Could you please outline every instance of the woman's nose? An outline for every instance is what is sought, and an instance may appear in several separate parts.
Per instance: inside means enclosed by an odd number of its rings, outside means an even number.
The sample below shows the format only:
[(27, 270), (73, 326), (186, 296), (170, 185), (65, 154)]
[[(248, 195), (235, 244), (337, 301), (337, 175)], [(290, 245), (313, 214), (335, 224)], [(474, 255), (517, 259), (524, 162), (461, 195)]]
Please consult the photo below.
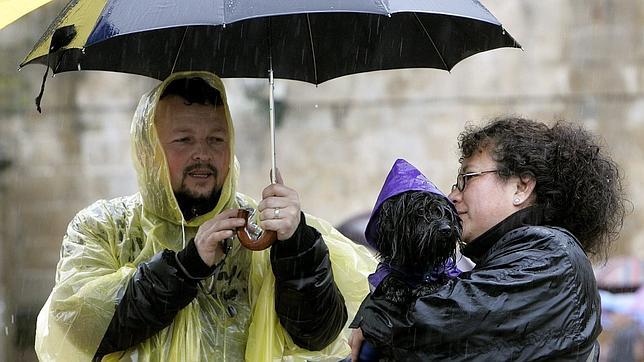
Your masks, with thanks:
[(448, 199), (453, 202), (451, 203), (457, 203), (455, 202), (460, 201), (461, 193), (455, 186), (453, 186), (451, 191), (448, 196)]

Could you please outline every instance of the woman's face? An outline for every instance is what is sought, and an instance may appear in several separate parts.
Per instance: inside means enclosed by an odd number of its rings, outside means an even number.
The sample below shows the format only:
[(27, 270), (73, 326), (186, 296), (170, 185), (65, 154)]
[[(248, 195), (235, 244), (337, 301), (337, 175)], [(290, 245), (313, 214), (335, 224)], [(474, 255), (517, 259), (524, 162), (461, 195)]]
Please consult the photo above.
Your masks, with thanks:
[[(513, 213), (521, 209), (521, 205), (515, 205), (514, 200), (518, 191), (519, 177), (512, 177), (506, 181), (502, 180), (496, 172), (487, 172), (466, 178), (463, 192), (454, 187), (448, 198), (453, 201), (462, 220), (463, 227), (462, 240), (467, 243), (473, 240)], [(486, 150), (479, 150), (462, 162), (460, 173), (464, 174), (488, 171), (496, 171), (498, 166)]]

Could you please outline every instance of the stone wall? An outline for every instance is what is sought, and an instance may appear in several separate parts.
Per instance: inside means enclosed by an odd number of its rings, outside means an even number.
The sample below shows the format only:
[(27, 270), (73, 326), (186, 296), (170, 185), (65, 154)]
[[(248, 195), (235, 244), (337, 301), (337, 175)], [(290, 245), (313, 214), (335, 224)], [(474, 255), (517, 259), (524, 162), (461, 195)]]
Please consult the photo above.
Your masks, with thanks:
[[(278, 122), (277, 142), (278, 164), (286, 183), (299, 191), (304, 209), (337, 225), (353, 215), (371, 209), (385, 175), (396, 158), (402, 157), (416, 165), (442, 189), (448, 191), (457, 172), (456, 136), (468, 122), (476, 123), (501, 114), (511, 113), (544, 120), (565, 119), (576, 121), (600, 134), (622, 167), (633, 207), (614, 253), (644, 255), (644, 232), (636, 226), (644, 223), (642, 180), (644, 176), (644, 3), (638, 0), (513, 0), (486, 0), (485, 4), (523, 46), (523, 50), (501, 49), (473, 56), (458, 64), (451, 73), (429, 69), (379, 72), (344, 77), (316, 86), (277, 79)], [(58, 0), (0, 31), (0, 169), (0, 326), (0, 360), (33, 360), (33, 329), (36, 315), (51, 289), (61, 238), (70, 219), (80, 209), (99, 198), (108, 198), (136, 192), (136, 182), (130, 160), (129, 123), (140, 95), (157, 83), (142, 77), (99, 72), (61, 74), (47, 81), (42, 115), (35, 112), (33, 102), (45, 67), (31, 66), (17, 73), (16, 66), (65, 1)], [(262, 80), (226, 80), (237, 132), (237, 152), (242, 169), (240, 190), (258, 198), (270, 178), (267, 100), (267, 83)]]

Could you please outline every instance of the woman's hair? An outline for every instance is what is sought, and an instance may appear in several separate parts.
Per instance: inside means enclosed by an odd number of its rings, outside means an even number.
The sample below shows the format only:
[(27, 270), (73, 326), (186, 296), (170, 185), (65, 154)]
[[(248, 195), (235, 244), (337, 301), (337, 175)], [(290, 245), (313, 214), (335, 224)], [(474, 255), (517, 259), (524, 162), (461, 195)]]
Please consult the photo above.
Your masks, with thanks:
[(597, 137), (580, 126), (560, 121), (551, 126), (528, 119), (508, 117), (495, 119), (483, 127), (468, 126), (459, 137), (459, 146), (462, 158), (468, 158), (479, 150), (487, 150), (496, 162), (500, 177), (507, 179), (513, 176), (533, 178), (536, 182), (534, 193), (536, 197), (535, 204), (543, 209), (546, 224), (565, 228), (576, 236), (587, 253), (607, 257), (611, 242), (617, 238), (622, 226), (626, 210), (622, 181), (618, 166), (604, 150)]

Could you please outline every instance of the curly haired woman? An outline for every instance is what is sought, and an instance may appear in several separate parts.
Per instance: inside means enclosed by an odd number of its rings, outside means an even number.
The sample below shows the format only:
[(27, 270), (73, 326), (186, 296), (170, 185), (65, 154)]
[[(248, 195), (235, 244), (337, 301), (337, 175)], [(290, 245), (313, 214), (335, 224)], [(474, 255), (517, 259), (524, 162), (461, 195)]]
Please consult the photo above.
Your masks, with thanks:
[(606, 256), (611, 243), (617, 238), (626, 211), (622, 183), (617, 164), (606, 154), (597, 138), (579, 126), (559, 121), (551, 126), (531, 120), (510, 117), (495, 120), (482, 127), (469, 127), (460, 136), (461, 168), (449, 197), (453, 201), (462, 220), (464, 247), (461, 252), (476, 263), (474, 269), (448, 281), (437, 290), (405, 291), (418, 295), (409, 305), (388, 301), (385, 294), (376, 289), (362, 305), (360, 313), (353, 322), (352, 357), (356, 361), (363, 339), (369, 341), (385, 359), (406, 360), (471, 360), (499, 361), (556, 360), (597, 361), (599, 354), (598, 336), (601, 331), (599, 295), (588, 255)]

